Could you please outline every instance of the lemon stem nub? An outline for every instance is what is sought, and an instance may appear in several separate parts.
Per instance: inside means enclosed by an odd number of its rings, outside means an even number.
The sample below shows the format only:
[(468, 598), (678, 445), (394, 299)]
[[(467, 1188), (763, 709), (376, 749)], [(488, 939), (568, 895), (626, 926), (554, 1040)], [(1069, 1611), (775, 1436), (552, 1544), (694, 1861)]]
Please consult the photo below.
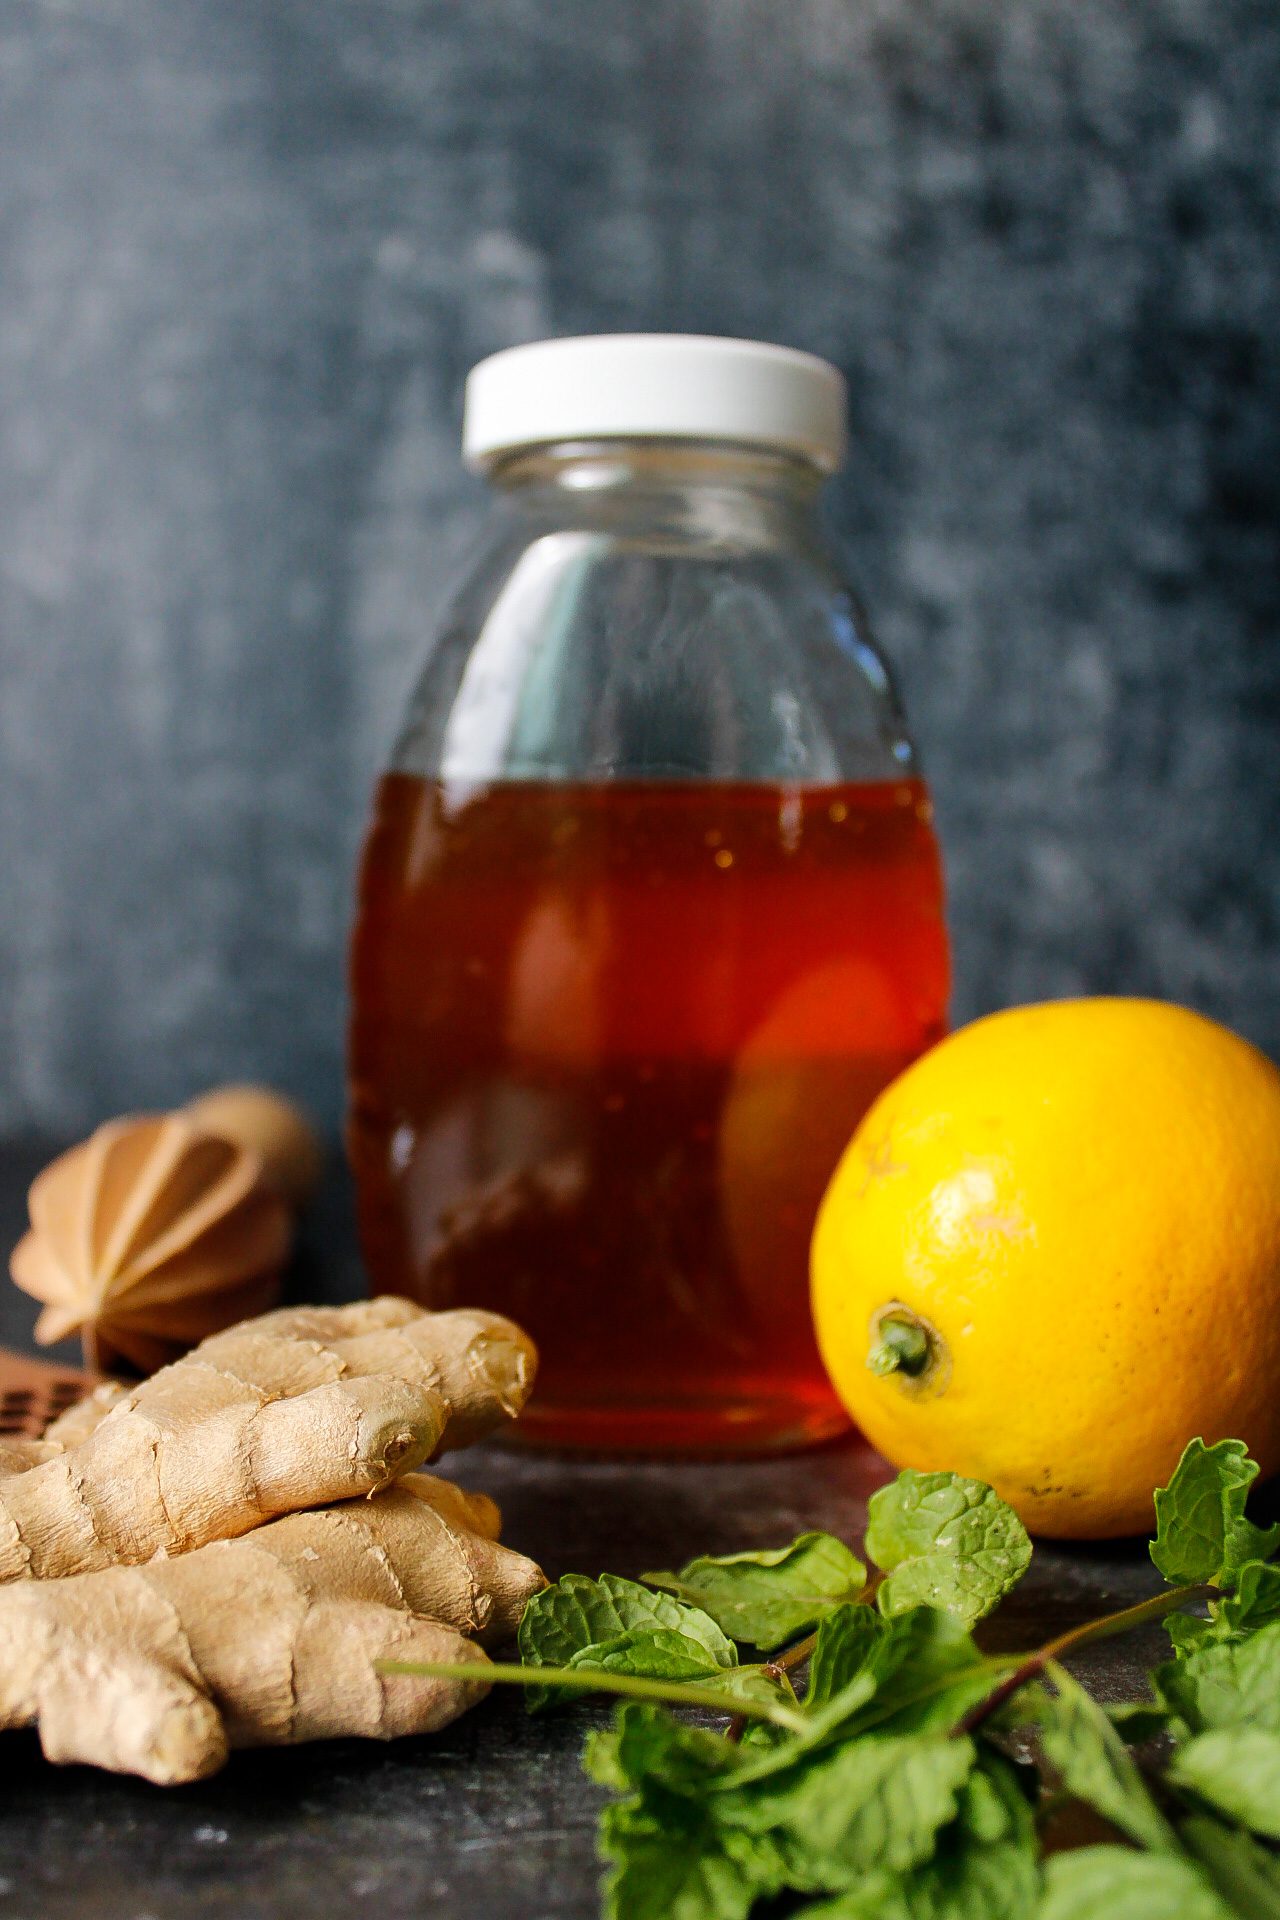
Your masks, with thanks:
[(866, 1364), (874, 1374), (885, 1376), (896, 1371), (915, 1377), (923, 1371), (930, 1359), (930, 1341), (927, 1331), (920, 1323), (909, 1319), (886, 1315), (879, 1323), (876, 1342), (869, 1352)]

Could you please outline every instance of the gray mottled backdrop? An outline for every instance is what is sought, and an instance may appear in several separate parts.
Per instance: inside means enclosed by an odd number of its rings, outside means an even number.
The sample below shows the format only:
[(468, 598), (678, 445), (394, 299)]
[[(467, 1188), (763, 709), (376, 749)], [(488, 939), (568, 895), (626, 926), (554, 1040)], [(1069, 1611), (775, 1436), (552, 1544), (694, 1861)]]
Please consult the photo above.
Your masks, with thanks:
[(480, 496), (456, 460), (461, 378), (481, 353), (544, 332), (666, 327), (775, 337), (831, 356), (851, 379), (855, 452), (831, 502), (883, 640), (898, 666), (939, 799), (954, 901), (959, 1013), (1042, 994), (1119, 988), (1189, 999), (1280, 1049), (1275, 971), (1280, 863), (1280, 18), (1272, 0), (224, 0), (0, 0), (0, 1128), (53, 1131), (243, 1072), (274, 1076), (337, 1117), (348, 879), (367, 787), (408, 682), (424, 626), (476, 525)]

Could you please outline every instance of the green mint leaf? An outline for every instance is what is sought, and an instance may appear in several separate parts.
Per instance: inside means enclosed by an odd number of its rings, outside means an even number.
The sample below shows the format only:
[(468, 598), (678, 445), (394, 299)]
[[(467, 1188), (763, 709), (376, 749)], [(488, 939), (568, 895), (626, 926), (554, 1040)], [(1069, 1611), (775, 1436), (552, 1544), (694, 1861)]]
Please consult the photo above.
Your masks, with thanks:
[(878, 1591), (880, 1610), (891, 1615), (922, 1604), (948, 1611), (970, 1624), (987, 1615), (1019, 1580), (1029, 1564), (1032, 1550), (1026, 1531), (1014, 1511), (985, 1483), (949, 1473), (923, 1473), (907, 1470), (870, 1498), (865, 1546), (870, 1558), (889, 1575)]
[(849, 1685), (828, 1707), (807, 1717), (795, 1732), (779, 1729), (777, 1737), (743, 1742), (732, 1750), (739, 1755), (740, 1767), (734, 1775), (709, 1790), (718, 1791), (720, 1787), (747, 1787), (788, 1773), (802, 1761), (831, 1748), (837, 1739), (845, 1737), (857, 1718), (857, 1707), (872, 1701), (876, 1682), (868, 1675), (862, 1675)]
[(731, 1776), (719, 1777), (709, 1797), (718, 1826), (773, 1837), (786, 1863), (786, 1884), (804, 1892), (840, 1891), (877, 1868), (900, 1873), (919, 1864), (933, 1853), (938, 1830), (956, 1816), (958, 1792), (972, 1769), (976, 1752), (970, 1740), (941, 1737), (883, 1737), (876, 1734), (804, 1756), (771, 1778), (739, 1786)]
[(1167, 1779), (1232, 1820), (1268, 1838), (1280, 1839), (1280, 1735), (1259, 1727), (1240, 1727), (1211, 1731), (1192, 1738), (1176, 1750), (1167, 1768)]
[(957, 1822), (942, 1834), (936, 1857), (917, 1872), (922, 1898), (904, 1910), (904, 1920), (1032, 1920), (1039, 1899), (1041, 1880), (1033, 1812), (1012, 1766), (989, 1753), (961, 1791)]
[(625, 1793), (633, 1783), (621, 1760), (619, 1750), (619, 1731), (615, 1720), (615, 1726), (605, 1729), (595, 1729), (588, 1732), (581, 1754), (582, 1771), (595, 1783), (616, 1793)]
[(532, 1597), (526, 1608), (520, 1627), (520, 1652), (528, 1664), (568, 1665), (576, 1652), (638, 1628), (672, 1629), (702, 1646), (715, 1667), (736, 1665), (736, 1651), (708, 1615), (636, 1582), (606, 1573), (597, 1580), (572, 1572)]
[(1235, 1590), (1209, 1603), (1208, 1618), (1177, 1613), (1171, 1615), (1163, 1622), (1179, 1658), (1208, 1644), (1233, 1642), (1280, 1619), (1280, 1566), (1251, 1560), (1239, 1570)]
[(603, 1887), (605, 1920), (744, 1920), (757, 1900), (778, 1890), (780, 1882), (776, 1851), (768, 1838), (738, 1833), (721, 1834), (700, 1805), (652, 1787), (636, 1800), (609, 1805), (600, 1819), (599, 1852), (610, 1868)]
[(918, 1908), (907, 1904), (909, 1897), (903, 1877), (885, 1872), (874, 1872), (862, 1877), (856, 1886), (836, 1896), (805, 1903), (798, 1911), (797, 1920), (918, 1920)]
[[(598, 1581), (572, 1572), (531, 1598), (522, 1619), (517, 1642), (525, 1666), (589, 1667), (658, 1679), (685, 1679), (736, 1666), (737, 1652), (713, 1620), (695, 1608), (618, 1576), (603, 1574)], [(531, 1712), (564, 1700), (565, 1694), (532, 1685), (526, 1699)]]
[(853, 1732), (867, 1719), (884, 1730), (899, 1733), (947, 1730), (996, 1685), (963, 1623), (952, 1615), (922, 1607), (887, 1619), (861, 1604), (838, 1609), (818, 1626), (804, 1706), (826, 1732)]
[(934, 1684), (923, 1697), (910, 1697), (910, 1687), (902, 1687), (909, 1697), (892, 1707), (885, 1717), (880, 1718), (880, 1703), (860, 1716), (865, 1727), (854, 1729), (896, 1734), (948, 1733), (960, 1723), (969, 1711), (987, 1698), (993, 1689), (992, 1676), (986, 1669), (960, 1673), (947, 1685)]
[(655, 1783), (676, 1794), (698, 1798), (714, 1780), (738, 1772), (744, 1764), (740, 1749), (720, 1735), (681, 1720), (664, 1707), (629, 1701), (617, 1710), (612, 1728), (592, 1735), (584, 1753), (584, 1766), (592, 1779), (620, 1791)]
[(873, 1874), (833, 1899), (804, 1907), (802, 1920), (1033, 1920), (1041, 1887), (1032, 1812), (1012, 1768), (992, 1755), (987, 1757), (959, 1791), (957, 1819), (941, 1832), (935, 1856), (906, 1875)]
[[(626, 1701), (614, 1716), (612, 1728), (593, 1741), (593, 1756), (608, 1752), (612, 1784), (640, 1785), (652, 1779), (677, 1793), (702, 1793), (711, 1782), (740, 1769), (744, 1759), (733, 1743), (701, 1726), (693, 1726), (662, 1707), (651, 1707), (647, 1701)], [(604, 1778), (598, 1771), (592, 1778)]]
[[(970, 1707), (985, 1696), (996, 1682), (964, 1625), (953, 1616), (928, 1608), (919, 1608), (880, 1622), (880, 1631), (869, 1645), (864, 1663), (828, 1698), (814, 1702), (807, 1694), (804, 1707), (810, 1716), (808, 1737), (815, 1745), (836, 1737), (846, 1738), (870, 1729), (898, 1734), (949, 1731)], [(837, 1677), (838, 1640), (832, 1646), (832, 1678)], [(846, 1649), (851, 1666), (852, 1648)]]
[(1168, 1486), (1154, 1493), (1157, 1528), (1150, 1550), (1152, 1560), (1168, 1583), (1176, 1585), (1209, 1582), (1231, 1585), (1247, 1562), (1268, 1559), (1280, 1543), (1280, 1525), (1261, 1530), (1243, 1517), (1248, 1490), (1260, 1470), (1241, 1441), (1227, 1438), (1207, 1447), (1199, 1437), (1189, 1442)]
[(722, 1672), (702, 1645), (685, 1634), (672, 1629), (647, 1627), (631, 1629), (608, 1640), (579, 1649), (567, 1663), (569, 1669), (619, 1673), (654, 1679), (691, 1680), (722, 1676)]
[(804, 1905), (796, 1920), (1036, 1920), (1040, 1879), (1034, 1848), (1016, 1849), (1003, 1844), (988, 1848), (963, 1841), (940, 1846), (936, 1859), (907, 1876), (875, 1875), (862, 1879), (856, 1887), (832, 1899)]
[(787, 1548), (694, 1558), (679, 1573), (655, 1572), (642, 1576), (651, 1586), (666, 1589), (707, 1614), (735, 1641), (745, 1642), (767, 1652), (802, 1634), (835, 1607), (856, 1598), (865, 1584), (866, 1568), (839, 1539), (824, 1532), (803, 1533)]
[(1196, 1815), (1182, 1821), (1179, 1834), (1187, 1850), (1194, 1855), (1222, 1897), (1243, 1920), (1280, 1920), (1280, 1859), (1246, 1833), (1227, 1827), (1213, 1817)]
[(988, 1848), (965, 1841), (940, 1847), (937, 1858), (910, 1875), (898, 1878), (877, 1875), (834, 1899), (804, 1906), (797, 1920), (1036, 1920), (1041, 1883), (1034, 1848), (1016, 1848), (1003, 1844)]
[(1175, 1656), (1181, 1658), (1215, 1639), (1212, 1618), (1176, 1612), (1166, 1616), (1162, 1624), (1174, 1648)]
[(1034, 1774), (1029, 1766), (1020, 1770), (1030, 1777), (1029, 1791), (1024, 1793), (1016, 1766), (989, 1750), (983, 1756), (961, 1791), (958, 1820), (964, 1833), (975, 1840), (990, 1844), (1006, 1839), (1030, 1842), (1034, 1839), (1034, 1816), (1031, 1804), (1035, 1794)]
[(1280, 1565), (1251, 1560), (1240, 1569), (1233, 1592), (1212, 1603), (1210, 1609), (1216, 1629), (1236, 1636), (1249, 1633), (1280, 1619)]
[(782, 1885), (780, 1857), (770, 1835), (737, 1830), (722, 1831), (707, 1800), (710, 1784), (742, 1768), (741, 1751), (722, 1737), (678, 1719), (663, 1708), (630, 1702), (618, 1711), (612, 1729), (589, 1738), (583, 1766), (595, 1781), (627, 1796), (605, 1808), (600, 1825), (600, 1853), (610, 1867), (605, 1883), (604, 1912), (612, 1920), (744, 1920), (756, 1898), (777, 1892)]
[(949, 1728), (965, 1709), (961, 1707), (947, 1720), (944, 1699), (957, 1685), (967, 1683), (974, 1699), (982, 1697), (994, 1683), (965, 1626), (953, 1617), (926, 1607), (889, 1619), (876, 1616), (876, 1629), (866, 1642), (866, 1658), (857, 1663), (858, 1640), (837, 1614), (817, 1669), (818, 1694), (815, 1699), (812, 1682), (804, 1703), (808, 1725), (797, 1737), (801, 1745), (815, 1746), (874, 1727), (897, 1733), (928, 1731), (939, 1725)]
[(1035, 1920), (1147, 1920), (1237, 1920), (1198, 1865), (1168, 1854), (1143, 1854), (1118, 1846), (1102, 1845), (1056, 1854), (1045, 1867), (1045, 1892)]
[(885, 1618), (885, 1629), (872, 1650), (866, 1666), (876, 1679), (878, 1700), (882, 1702), (891, 1695), (896, 1701), (916, 1693), (945, 1676), (950, 1677), (979, 1661), (980, 1657), (968, 1627), (952, 1613), (925, 1605)]
[(1056, 1692), (1052, 1695), (1042, 1688), (1027, 1688), (1023, 1703), (1026, 1716), (1040, 1724), (1043, 1757), (1060, 1777), (1069, 1794), (1088, 1805), (1137, 1844), (1158, 1851), (1176, 1851), (1176, 1838), (1152, 1799), (1135, 1764), (1104, 1711), (1069, 1673), (1055, 1665), (1050, 1670)]
[(810, 1710), (826, 1705), (864, 1671), (874, 1650), (890, 1633), (889, 1623), (869, 1606), (857, 1602), (838, 1607), (819, 1623), (810, 1663), (805, 1705)]
[(1280, 1735), (1280, 1622), (1273, 1622), (1239, 1640), (1204, 1644), (1181, 1658), (1157, 1668), (1153, 1678), (1157, 1694), (1196, 1733), (1251, 1724)]
[(629, 1703), (618, 1712), (613, 1729), (589, 1741), (586, 1766), (594, 1779), (627, 1797), (608, 1807), (601, 1822), (601, 1852), (610, 1865), (604, 1911), (615, 1920), (742, 1920), (755, 1903), (784, 1891), (857, 1897), (851, 1913), (893, 1920), (1031, 1920), (1036, 1876), (1030, 1814), (1011, 1766), (991, 1754), (976, 1771), (973, 1743), (945, 1737), (870, 1737), (814, 1750), (797, 1737), (787, 1740), (786, 1762), (768, 1778), (752, 1780), (752, 1758), (720, 1736), (682, 1722), (661, 1708)]

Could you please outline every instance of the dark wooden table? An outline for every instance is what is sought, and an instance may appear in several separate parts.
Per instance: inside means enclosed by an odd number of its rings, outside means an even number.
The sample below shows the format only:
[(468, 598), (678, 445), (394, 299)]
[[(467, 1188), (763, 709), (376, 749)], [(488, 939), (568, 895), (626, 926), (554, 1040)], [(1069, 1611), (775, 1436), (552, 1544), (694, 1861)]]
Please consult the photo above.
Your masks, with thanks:
[[(582, 1734), (609, 1712), (589, 1705), (531, 1720), (516, 1695), (497, 1689), (486, 1703), (441, 1735), (384, 1745), (351, 1741), (233, 1757), (222, 1775), (200, 1785), (168, 1791), (90, 1770), (47, 1765), (29, 1732), (0, 1735), (0, 1914), (20, 1920), (195, 1920), (199, 1917), (418, 1920), (448, 1911), (482, 1920), (586, 1920), (598, 1911), (594, 1826), (601, 1795), (579, 1772)], [(701, 1552), (783, 1543), (808, 1526), (859, 1537), (868, 1494), (889, 1471), (863, 1444), (852, 1440), (791, 1458), (727, 1463), (556, 1457), (485, 1446), (460, 1457), (446, 1469), (500, 1500), (508, 1543), (539, 1560), (553, 1577), (568, 1569), (633, 1574)], [(1077, 1620), (1143, 1596), (1159, 1585), (1140, 1545), (1070, 1551), (1043, 1547), (989, 1639), (994, 1647), (1028, 1647)], [(346, 1298), (362, 1290), (344, 1187), (335, 1179), (308, 1231), (292, 1289), (299, 1297)], [(1163, 1638), (1157, 1631), (1099, 1647), (1079, 1669), (1104, 1698), (1125, 1698), (1141, 1691), (1141, 1659), (1158, 1657)], [(0, 1233), (7, 1253), (25, 1223), (25, 1184), (44, 1156), (36, 1150), (0, 1150)], [(34, 1303), (0, 1282), (0, 1340), (29, 1349)]]

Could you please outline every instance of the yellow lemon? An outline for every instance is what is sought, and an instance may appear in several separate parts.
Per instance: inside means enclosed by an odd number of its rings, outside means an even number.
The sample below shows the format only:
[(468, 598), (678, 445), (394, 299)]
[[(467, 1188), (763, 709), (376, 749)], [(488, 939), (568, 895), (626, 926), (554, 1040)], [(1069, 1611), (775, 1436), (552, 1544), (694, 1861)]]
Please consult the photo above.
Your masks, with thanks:
[(822, 1357), (849, 1412), (875, 1446), (899, 1466), (956, 1471), (989, 1481), (1041, 1535), (1102, 1538), (1142, 1530), (1152, 1521), (1152, 1489), (1167, 1481), (1188, 1438), (1243, 1438), (1266, 1474), (1280, 1468), (1280, 1073), (1259, 1051), (1222, 1026), (1183, 1008), (1143, 999), (1064, 1000), (997, 1013), (953, 1034), (903, 1073), (869, 1109), (833, 1177), (819, 1212), (812, 1248), (813, 1311)]

